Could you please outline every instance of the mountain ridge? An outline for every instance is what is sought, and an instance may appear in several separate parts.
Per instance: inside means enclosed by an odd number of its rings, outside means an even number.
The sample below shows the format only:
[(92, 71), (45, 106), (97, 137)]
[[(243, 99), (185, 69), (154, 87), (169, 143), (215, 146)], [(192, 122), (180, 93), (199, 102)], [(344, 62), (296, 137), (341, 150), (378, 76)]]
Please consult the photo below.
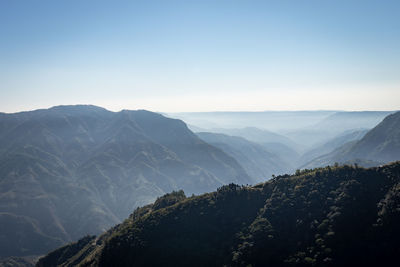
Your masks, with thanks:
[(362, 165), (364, 161), (366, 165), (378, 165), (390, 162), (395, 161), (400, 159), (400, 111), (387, 116), (384, 120), (364, 135), (362, 139), (345, 144), (332, 152), (317, 158), (304, 165), (305, 168), (315, 167), (334, 164), (335, 162), (342, 163), (358, 160)]
[(167, 264), (177, 266), (245, 266), (250, 264), (254, 266), (347, 266), (361, 265), (366, 266), (376, 266), (381, 264), (389, 266), (397, 261), (398, 249), (396, 245), (400, 232), (395, 226), (400, 220), (400, 213), (394, 207), (400, 206), (400, 162), (378, 167), (366, 169), (355, 166), (328, 167), (302, 171), (294, 175), (283, 175), (255, 186), (240, 186), (232, 184), (221, 187), (215, 192), (192, 197), (185, 197), (182, 192), (174, 192), (158, 199), (164, 203), (170, 203), (156, 209), (152, 204), (137, 209), (121, 224), (114, 227), (99, 237), (86, 237), (77, 242), (58, 249), (39, 260), (37, 267), (54, 266), (56, 262), (60, 266), (130, 266), (134, 265), (147, 266), (163, 265)]
[(221, 133), (199, 132), (196, 134), (202, 139), (208, 143), (221, 149), (235, 158), (243, 166), (245, 170), (253, 179), (254, 183), (260, 182), (270, 178), (273, 174), (291, 173), (289, 172), (295, 171), (289, 167), (291, 163), (284, 160), (277, 155), (270, 151), (264, 146), (241, 137), (235, 136), (229, 136)]
[(131, 111), (111, 112), (97, 106), (58, 106), (53, 108), (0, 116), (0, 211), (3, 215), (0, 219), (0, 225), (9, 225), (5, 228), (1, 228), (0, 232), (18, 233), (17, 229), (12, 229), (13, 221), (33, 226), (25, 229), (39, 229), (35, 233), (47, 241), (43, 242), (25, 241), (21, 244), (17, 236), (0, 241), (0, 257), (32, 255), (47, 252), (50, 247), (43, 245), (48, 241), (59, 240), (51, 246), (56, 247), (64, 242), (73, 240), (84, 234), (97, 234), (118, 223), (129, 214), (134, 207), (141, 206), (154, 201), (156, 197), (173, 190), (184, 189), (189, 193), (203, 193), (229, 182), (250, 183), (250, 178), (236, 160), (219, 149), (207, 144), (192, 133), (182, 121), (166, 118), (161, 115), (147, 111)]

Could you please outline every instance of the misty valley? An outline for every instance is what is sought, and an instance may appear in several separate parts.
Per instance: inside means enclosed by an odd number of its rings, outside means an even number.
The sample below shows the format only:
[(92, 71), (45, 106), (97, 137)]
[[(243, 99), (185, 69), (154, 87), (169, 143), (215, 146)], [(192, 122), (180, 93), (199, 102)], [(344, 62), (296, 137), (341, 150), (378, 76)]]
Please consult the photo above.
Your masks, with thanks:
[(400, 221), (400, 165), (396, 161), (400, 160), (400, 111), (313, 111), (156, 113), (143, 110), (112, 112), (97, 106), (75, 105), (15, 113), (0, 113), (0, 266), (141, 266), (386, 266), (390, 266), (400, 251), (396, 241), (400, 237), (397, 225)]

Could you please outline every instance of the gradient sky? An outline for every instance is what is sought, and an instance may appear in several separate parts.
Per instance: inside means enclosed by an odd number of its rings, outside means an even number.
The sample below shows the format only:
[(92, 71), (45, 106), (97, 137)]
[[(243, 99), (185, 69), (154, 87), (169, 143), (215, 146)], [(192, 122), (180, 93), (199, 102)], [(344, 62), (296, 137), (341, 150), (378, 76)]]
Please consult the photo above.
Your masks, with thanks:
[(155, 111), (277, 110), (343, 109), (348, 110), (400, 110), (400, 1), (339, 0), (211, 1), (110, 1), (88, 0), (40, 1), (0, 0), (0, 112), (10, 112), (43, 108), (63, 104), (95, 104), (114, 110), (143, 108)]

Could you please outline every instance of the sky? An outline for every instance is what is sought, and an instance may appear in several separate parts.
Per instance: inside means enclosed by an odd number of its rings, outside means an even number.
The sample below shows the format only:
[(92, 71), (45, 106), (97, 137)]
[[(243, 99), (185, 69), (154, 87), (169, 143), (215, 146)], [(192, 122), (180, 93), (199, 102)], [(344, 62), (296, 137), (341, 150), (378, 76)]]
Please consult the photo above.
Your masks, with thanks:
[(295, 0), (255, 1), (251, 0), (175, 1), (169, 0), (151, 1), (54, 0), (48, 1), (0, 0), (0, 112), (14, 112), (70, 104), (92, 104), (116, 111), (123, 109), (145, 109), (164, 112), (199, 111), (326, 110), (400, 110), (400, 0)]

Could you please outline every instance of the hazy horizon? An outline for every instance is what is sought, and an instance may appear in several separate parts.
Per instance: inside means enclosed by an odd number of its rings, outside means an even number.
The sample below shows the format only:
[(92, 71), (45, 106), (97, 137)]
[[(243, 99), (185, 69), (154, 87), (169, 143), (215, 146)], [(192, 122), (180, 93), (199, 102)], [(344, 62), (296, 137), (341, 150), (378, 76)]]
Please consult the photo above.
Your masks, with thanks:
[(360, 109), (356, 110), (334, 109), (293, 109), (255, 110), (219, 110), (190, 111), (183, 110), (175, 111), (153, 110), (148, 109), (144, 108), (124, 108), (126, 107), (118, 108), (107, 108), (109, 107), (88, 103), (78, 103), (74, 104), (58, 104), (47, 106), (37, 107), (29, 109), (19, 109), (7, 111), (0, 110), (0, 113), (6, 114), (10, 114), (24, 112), (28, 112), (37, 110), (48, 109), (56, 107), (65, 106), (94, 106), (102, 108), (112, 112), (119, 112), (125, 110), (145, 110), (158, 113), (172, 114), (189, 113), (251, 113), (274, 112), (369, 112), (367, 111), (374, 112), (374, 111), (379, 112), (398, 111), (398, 109)]

